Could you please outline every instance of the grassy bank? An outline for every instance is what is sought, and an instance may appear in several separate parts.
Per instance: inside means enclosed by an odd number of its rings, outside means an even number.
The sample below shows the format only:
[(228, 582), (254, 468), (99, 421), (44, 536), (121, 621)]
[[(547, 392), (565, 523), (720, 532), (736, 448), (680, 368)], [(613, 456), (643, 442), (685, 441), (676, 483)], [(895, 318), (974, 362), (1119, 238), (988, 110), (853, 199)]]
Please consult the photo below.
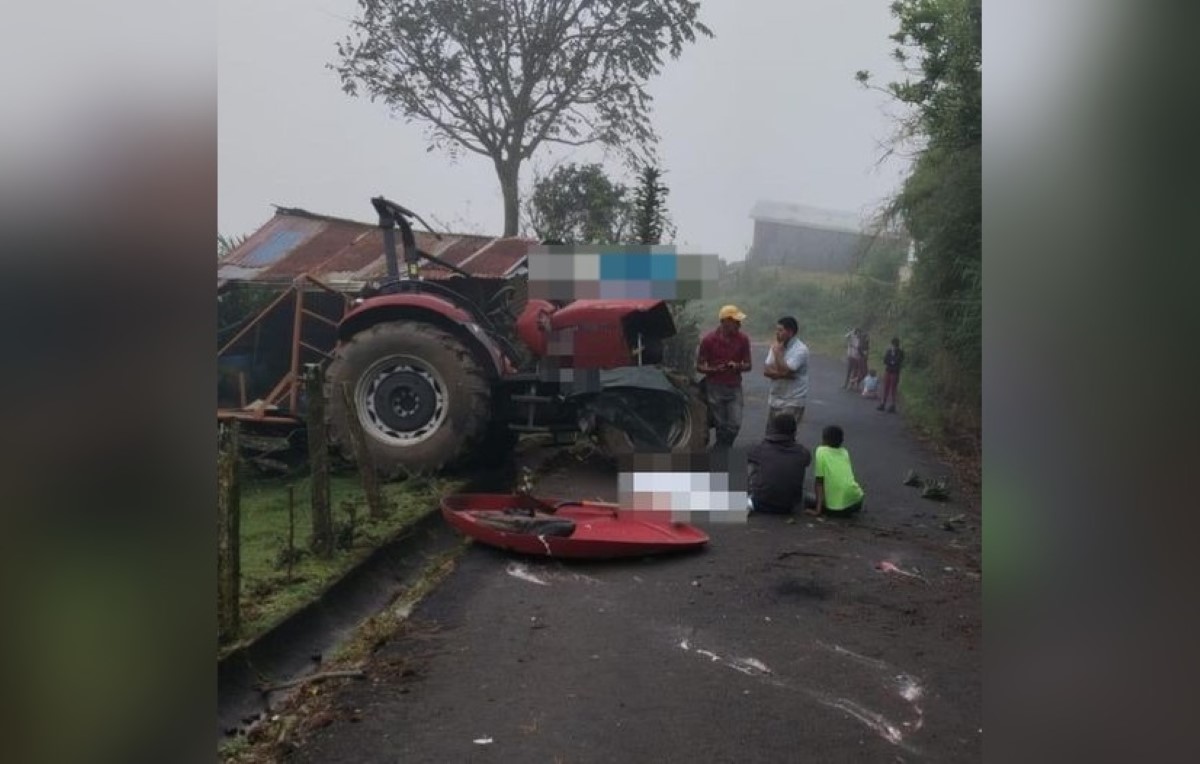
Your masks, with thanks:
[[(307, 550), (311, 529), (311, 484), (307, 477), (295, 480), (248, 480), (243, 486), (241, 504), (241, 631), (238, 642), (224, 647), (222, 655), (260, 635), (309, 602), (368, 555), (438, 506), (440, 495), (458, 489), (458, 483), (435, 479), (386, 484), (383, 488), (390, 509), (384, 519), (370, 519), (359, 477), (354, 473), (334, 476), (331, 481), (331, 504), (334, 509), (337, 545), (334, 555), (327, 560), (318, 559)], [(294, 497), (292, 518), (289, 522), (289, 485)]]

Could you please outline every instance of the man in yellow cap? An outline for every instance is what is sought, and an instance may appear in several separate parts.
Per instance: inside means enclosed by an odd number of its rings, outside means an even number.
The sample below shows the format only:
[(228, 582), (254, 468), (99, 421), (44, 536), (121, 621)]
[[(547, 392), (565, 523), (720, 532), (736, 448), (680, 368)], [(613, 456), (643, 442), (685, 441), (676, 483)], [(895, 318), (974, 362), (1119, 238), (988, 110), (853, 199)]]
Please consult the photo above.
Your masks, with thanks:
[(703, 383), (713, 424), (716, 430), (716, 446), (720, 448), (731, 447), (741, 427), (743, 406), (742, 374), (752, 369), (750, 340), (739, 328), (746, 317), (735, 305), (726, 305), (719, 310), (719, 326), (704, 337), (700, 344), (697, 359), (697, 371), (706, 376)]

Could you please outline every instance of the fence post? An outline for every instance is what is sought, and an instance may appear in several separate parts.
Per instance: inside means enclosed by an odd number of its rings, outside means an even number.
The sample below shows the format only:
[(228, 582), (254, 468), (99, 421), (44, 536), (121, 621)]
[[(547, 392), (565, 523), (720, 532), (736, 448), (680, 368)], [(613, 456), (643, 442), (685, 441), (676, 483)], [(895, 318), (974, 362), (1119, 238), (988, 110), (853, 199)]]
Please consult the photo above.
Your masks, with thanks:
[(366, 437), (361, 422), (355, 414), (354, 400), (348, 383), (342, 383), (341, 394), (348, 414), (347, 418), (349, 429), (349, 433), (371, 518), (380, 519), (386, 517), (386, 509), (381, 491), (377, 472), (366, 443)]
[(323, 385), (323, 373), (319, 363), (308, 366), (306, 378), (307, 388), (307, 427), (311, 476), (311, 490), (312, 532), (310, 545), (315, 555), (326, 559), (333, 555), (334, 537), (330, 495), (329, 452), (325, 418), (325, 405)]
[(240, 630), (240, 540), (239, 423), (235, 420), (222, 426), (219, 433), (218, 472), (218, 638), (222, 643), (236, 638)]
[(295, 547), (295, 488), (294, 484), (288, 484), (288, 514), (289, 522), (287, 556), (287, 580), (289, 584), (294, 580), (293, 575), (293, 571), (296, 554)]

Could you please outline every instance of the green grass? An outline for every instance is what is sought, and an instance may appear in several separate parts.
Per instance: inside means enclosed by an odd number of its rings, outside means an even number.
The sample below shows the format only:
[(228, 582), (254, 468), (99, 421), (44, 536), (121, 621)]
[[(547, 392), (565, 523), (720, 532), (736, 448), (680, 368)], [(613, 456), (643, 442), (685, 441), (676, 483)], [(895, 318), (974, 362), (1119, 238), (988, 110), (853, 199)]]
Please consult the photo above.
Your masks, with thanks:
[[(317, 559), (308, 549), (311, 532), (311, 484), (308, 477), (290, 482), (294, 487), (294, 557), (290, 580), (286, 564), (289, 532), (288, 482), (277, 480), (245, 481), (241, 497), (241, 629), (237, 643), (225, 646), (222, 655), (257, 637), (312, 600), (365, 557), (426, 514), (437, 509), (440, 495), (457, 490), (458, 483), (433, 479), (386, 484), (382, 487), (390, 509), (383, 520), (370, 519), (358, 474), (344, 474), (331, 478), (331, 502), (339, 545), (330, 560)], [(353, 506), (356, 515), (351, 535), (348, 506)]]

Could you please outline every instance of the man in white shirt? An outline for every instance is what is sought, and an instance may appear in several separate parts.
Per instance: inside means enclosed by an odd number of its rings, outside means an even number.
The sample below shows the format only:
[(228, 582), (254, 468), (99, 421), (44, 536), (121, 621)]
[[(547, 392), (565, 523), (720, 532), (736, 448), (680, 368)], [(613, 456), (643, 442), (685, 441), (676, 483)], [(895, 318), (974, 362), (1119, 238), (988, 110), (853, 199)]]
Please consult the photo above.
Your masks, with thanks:
[(797, 337), (798, 325), (794, 317), (787, 316), (778, 320), (776, 328), (776, 341), (769, 351), (765, 362), (764, 375), (772, 380), (768, 399), (767, 434), (771, 434), (775, 417), (781, 414), (790, 414), (795, 420), (798, 428), (805, 412), (808, 389), (808, 347)]

